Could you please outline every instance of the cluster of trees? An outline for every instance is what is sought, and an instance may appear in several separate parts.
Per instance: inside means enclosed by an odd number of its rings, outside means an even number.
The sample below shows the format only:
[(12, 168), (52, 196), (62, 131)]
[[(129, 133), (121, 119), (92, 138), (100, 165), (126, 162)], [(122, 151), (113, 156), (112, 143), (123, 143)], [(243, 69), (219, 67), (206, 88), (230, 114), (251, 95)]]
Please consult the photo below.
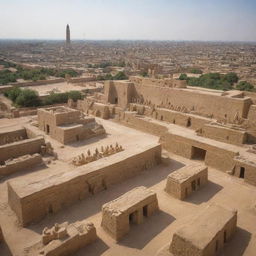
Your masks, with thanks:
[(83, 98), (83, 95), (78, 91), (71, 91), (63, 93), (56, 93), (52, 92), (51, 94), (47, 96), (43, 99), (41, 99), (36, 91), (29, 89), (22, 89), (18, 87), (15, 87), (5, 92), (5, 96), (9, 98), (17, 107), (35, 107), (39, 106), (50, 105), (60, 103), (65, 103), (69, 100), (67, 99), (72, 99), (76, 101)]
[(189, 86), (195, 86), (207, 88), (221, 90), (233, 90), (231, 89), (245, 90), (250, 91), (254, 89), (254, 87), (250, 84), (246, 82), (242, 81), (234, 87), (234, 86), (238, 81), (239, 79), (236, 73), (232, 72), (226, 74), (214, 73), (210, 73), (201, 75), (199, 78), (191, 77), (187, 77), (187, 75), (185, 74), (181, 74), (179, 78), (181, 80), (186, 80)]
[(0, 60), (0, 65), (6, 67), (4, 68), (16, 67), (16, 64), (12, 63), (13, 62), (9, 62), (2, 60)]
[(204, 72), (202, 70), (194, 68), (194, 69), (191, 70), (191, 73), (196, 74), (201, 74)]
[(41, 68), (27, 69), (15, 64), (8, 62), (3, 61), (1, 62), (0, 63), (1, 66), (1, 63), (7, 68), (12, 67), (16, 68), (18, 70), (15, 72), (11, 72), (11, 71), (7, 69), (3, 70), (0, 71), (0, 85), (8, 84), (9, 83), (15, 82), (18, 80), (16, 79), (33, 80), (31, 81), (43, 80), (47, 79), (47, 77), (51, 76), (56, 77), (60, 77), (65, 78), (66, 74), (72, 77), (74, 77), (78, 76), (78, 74), (75, 70), (71, 69), (66, 69), (62, 70), (47, 68)]
[(241, 81), (236, 85), (236, 89), (243, 91), (255, 91), (255, 90), (254, 86), (246, 81)]
[(144, 77), (148, 77), (148, 73), (145, 71), (143, 71), (139, 74)]
[(97, 80), (127, 80), (128, 78), (124, 72), (121, 71), (116, 74), (117, 75), (112, 76), (112, 74), (101, 75), (97, 76)]

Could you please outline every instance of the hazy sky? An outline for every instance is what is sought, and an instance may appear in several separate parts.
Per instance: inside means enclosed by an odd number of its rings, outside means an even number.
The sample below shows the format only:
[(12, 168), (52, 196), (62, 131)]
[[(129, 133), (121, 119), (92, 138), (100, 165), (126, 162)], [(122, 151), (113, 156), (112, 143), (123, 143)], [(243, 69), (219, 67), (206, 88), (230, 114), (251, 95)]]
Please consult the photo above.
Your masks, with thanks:
[(221, 40), (256, 41), (256, 0), (0, 0), (0, 38), (52, 39), (65, 39), (65, 26), (69, 22), (71, 30), (71, 39), (138, 39), (161, 40)]

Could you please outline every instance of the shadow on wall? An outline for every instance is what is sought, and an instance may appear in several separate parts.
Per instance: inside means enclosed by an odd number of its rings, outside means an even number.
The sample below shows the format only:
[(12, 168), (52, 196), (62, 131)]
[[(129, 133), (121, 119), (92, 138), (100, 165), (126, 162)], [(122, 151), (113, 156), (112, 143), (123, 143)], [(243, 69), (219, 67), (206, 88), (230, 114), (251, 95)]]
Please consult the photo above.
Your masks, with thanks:
[(133, 248), (141, 249), (145, 247), (146, 243), (147, 244), (164, 229), (174, 221), (176, 221), (174, 217), (160, 210), (160, 211), (151, 216), (146, 219), (145, 219), (144, 223), (138, 225), (134, 225), (131, 227), (129, 232), (118, 244)]
[(102, 255), (105, 251), (109, 249), (108, 245), (104, 243), (104, 241), (98, 238), (96, 241), (89, 245), (79, 250), (77, 253), (71, 255), (76, 256), (98, 256)]
[(108, 187), (107, 190), (98, 193), (68, 207), (63, 209), (59, 212), (55, 214), (50, 215), (39, 223), (30, 226), (30, 229), (40, 234), (45, 227), (54, 225), (56, 223), (62, 223), (68, 220), (70, 223), (83, 220), (97, 213), (101, 213), (102, 205), (119, 197), (130, 190), (136, 187), (141, 186), (150, 187), (158, 183), (163, 180), (172, 172), (184, 166), (182, 163), (172, 160), (170, 165), (166, 166), (162, 165), (157, 166), (149, 170), (145, 171), (138, 175), (123, 182)]
[[(237, 226), (237, 230), (232, 239), (227, 243), (222, 252), (220, 255), (221, 256), (231, 255), (234, 256), (240, 256), (244, 255), (244, 253), (250, 241), (252, 234), (245, 230), (238, 227)], [(249, 255), (253, 255), (255, 254), (251, 251), (252, 254), (247, 254)]]
[(196, 204), (200, 204), (208, 201), (216, 194), (221, 190), (223, 189), (223, 187), (211, 181), (208, 181), (208, 182), (205, 186), (201, 188), (197, 191), (192, 193), (185, 201), (188, 202)]
[(1, 241), (0, 246), (0, 255), (3, 256), (12, 256), (12, 254), (9, 249), (7, 244), (3, 241)]

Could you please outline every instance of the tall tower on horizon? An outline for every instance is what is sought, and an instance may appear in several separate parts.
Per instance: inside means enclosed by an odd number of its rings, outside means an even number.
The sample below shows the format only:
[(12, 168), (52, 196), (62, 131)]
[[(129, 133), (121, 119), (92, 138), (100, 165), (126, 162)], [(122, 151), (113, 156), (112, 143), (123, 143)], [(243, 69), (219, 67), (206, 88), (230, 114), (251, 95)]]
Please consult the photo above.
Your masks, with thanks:
[(66, 45), (69, 46), (70, 44), (70, 29), (69, 24), (67, 24), (66, 29)]

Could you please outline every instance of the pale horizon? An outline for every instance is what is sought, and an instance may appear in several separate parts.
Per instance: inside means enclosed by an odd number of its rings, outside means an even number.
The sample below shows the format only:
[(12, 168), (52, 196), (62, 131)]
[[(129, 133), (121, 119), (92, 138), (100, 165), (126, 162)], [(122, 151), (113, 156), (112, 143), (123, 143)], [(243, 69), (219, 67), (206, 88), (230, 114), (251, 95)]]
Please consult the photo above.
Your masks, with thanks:
[(65, 33), (66, 25), (69, 24), (71, 32), (71, 40), (110, 40), (133, 41), (137, 40), (146, 41), (181, 41), (224, 42), (256, 42), (256, 2), (252, 0), (222, 0), (217, 0), (213, 1), (205, 0), (187, 0), (181, 1), (175, 0), (171, 1), (163, 0), (143, 0), (139, 1), (131, 0), (110, 0), (106, 1), (100, 0), (88, 1), (76, 0), (72, 1), (64, 0), (51, 0), (39, 1), (25, 0), (21, 1), (15, 0), (6, 1), (0, 0), (0, 23), (1, 21), (0, 39), (27, 40), (65, 40)]

